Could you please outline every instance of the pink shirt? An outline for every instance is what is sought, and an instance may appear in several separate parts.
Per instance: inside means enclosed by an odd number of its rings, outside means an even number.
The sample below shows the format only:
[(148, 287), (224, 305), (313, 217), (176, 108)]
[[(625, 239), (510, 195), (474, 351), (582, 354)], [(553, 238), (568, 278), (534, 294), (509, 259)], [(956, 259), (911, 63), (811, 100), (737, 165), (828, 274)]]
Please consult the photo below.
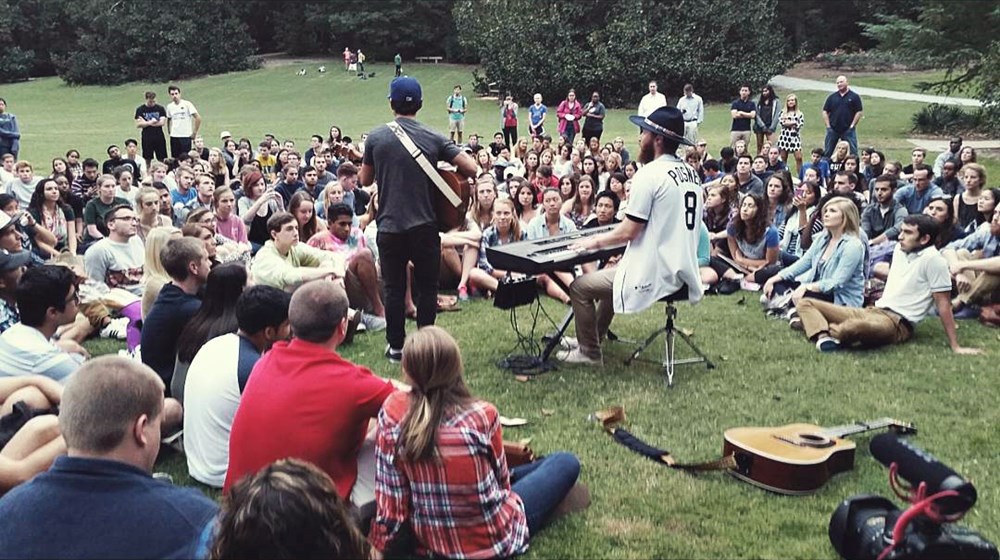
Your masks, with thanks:
[(242, 219), (234, 212), (230, 214), (229, 219), (224, 220), (220, 217), (216, 216), (217, 220), (217, 232), (223, 236), (233, 241), (240, 243), (248, 243), (246, 227)]
[(345, 262), (348, 262), (361, 250), (367, 249), (367, 241), (362, 231), (357, 227), (352, 227), (349, 237), (343, 241), (328, 232), (320, 232), (316, 234), (308, 240), (308, 245), (323, 250), (343, 255)]

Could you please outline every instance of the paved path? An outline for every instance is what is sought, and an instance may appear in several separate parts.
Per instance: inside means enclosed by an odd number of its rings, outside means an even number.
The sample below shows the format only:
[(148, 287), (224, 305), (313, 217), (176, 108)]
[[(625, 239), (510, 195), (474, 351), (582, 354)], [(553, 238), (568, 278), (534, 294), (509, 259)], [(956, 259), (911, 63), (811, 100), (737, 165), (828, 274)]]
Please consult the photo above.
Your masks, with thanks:
[[(864, 87), (851, 86), (852, 90), (862, 96), (887, 98), (896, 100), (978, 107), (982, 105), (981, 101), (974, 99), (932, 95)], [(797, 78), (779, 74), (770, 80), (770, 84), (783, 89), (800, 90), (835, 91), (834, 82)]]

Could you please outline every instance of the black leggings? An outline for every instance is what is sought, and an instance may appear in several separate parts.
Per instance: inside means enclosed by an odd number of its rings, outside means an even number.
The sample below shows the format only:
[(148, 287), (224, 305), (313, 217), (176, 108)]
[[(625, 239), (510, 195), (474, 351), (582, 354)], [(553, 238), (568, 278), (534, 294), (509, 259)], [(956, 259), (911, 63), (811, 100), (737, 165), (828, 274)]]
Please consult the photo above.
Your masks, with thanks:
[(504, 141), (512, 153), (517, 141), (517, 126), (516, 124), (512, 126), (507, 126), (503, 127), (503, 131)]

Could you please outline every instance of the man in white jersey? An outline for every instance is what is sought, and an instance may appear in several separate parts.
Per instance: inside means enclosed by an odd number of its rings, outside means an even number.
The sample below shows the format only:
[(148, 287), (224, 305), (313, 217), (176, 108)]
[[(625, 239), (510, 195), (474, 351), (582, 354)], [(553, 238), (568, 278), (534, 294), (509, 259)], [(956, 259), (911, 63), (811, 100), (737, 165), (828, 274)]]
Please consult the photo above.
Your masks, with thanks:
[(628, 241), (626, 250), (618, 266), (579, 276), (569, 287), (575, 319), (577, 344), (569, 340), (571, 349), (558, 353), (557, 358), (571, 363), (603, 364), (600, 341), (606, 334), (614, 313), (633, 313), (643, 311), (664, 297), (686, 288), (689, 302), (695, 303), (701, 299), (703, 291), (700, 281), (697, 252), (702, 206), (701, 186), (697, 173), (675, 155), (679, 144), (694, 145), (684, 137), (684, 119), (681, 111), (672, 107), (660, 107), (645, 117), (638, 115), (629, 118), (642, 130), (638, 160), (645, 164), (633, 178), (626, 218), (612, 231), (582, 241), (570, 248), (582, 252)]

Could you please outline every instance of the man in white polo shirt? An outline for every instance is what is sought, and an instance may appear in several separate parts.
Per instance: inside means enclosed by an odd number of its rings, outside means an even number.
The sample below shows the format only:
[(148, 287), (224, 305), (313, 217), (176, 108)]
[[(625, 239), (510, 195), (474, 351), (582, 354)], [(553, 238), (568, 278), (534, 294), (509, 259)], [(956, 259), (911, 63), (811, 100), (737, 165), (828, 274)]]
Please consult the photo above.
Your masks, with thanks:
[(980, 354), (981, 349), (960, 347), (958, 343), (950, 296), (952, 284), (947, 263), (933, 244), (938, 228), (937, 221), (921, 213), (904, 217), (883, 295), (872, 308), (848, 308), (819, 300), (806, 298), (799, 302), (797, 308), (807, 338), (816, 342), (817, 349), (823, 352), (835, 351), (856, 344), (872, 347), (905, 342), (913, 336), (913, 326), (929, 314), (932, 306), (936, 308), (951, 348), (955, 354)]

